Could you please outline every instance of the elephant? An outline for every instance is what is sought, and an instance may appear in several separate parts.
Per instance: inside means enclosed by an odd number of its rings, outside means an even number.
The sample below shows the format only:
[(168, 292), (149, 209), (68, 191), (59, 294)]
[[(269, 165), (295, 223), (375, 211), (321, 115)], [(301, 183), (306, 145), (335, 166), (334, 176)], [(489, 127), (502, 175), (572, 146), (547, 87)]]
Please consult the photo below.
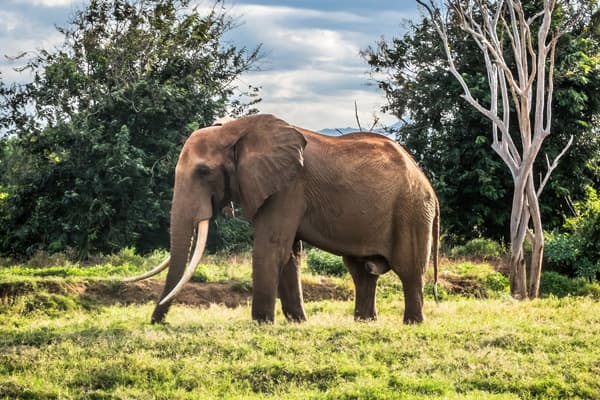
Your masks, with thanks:
[[(211, 126), (194, 131), (184, 143), (176, 166), (170, 225), (170, 256), (154, 269), (129, 281), (148, 278), (169, 267), (163, 292), (152, 314), (151, 323), (162, 323), (174, 298), (189, 280), (202, 256), (208, 232), (208, 221), (223, 207), (231, 202), (239, 204), (244, 215), (252, 221), (254, 231), (252, 258), (252, 319), (261, 322), (274, 322), (276, 296), (280, 297), (283, 313), (289, 321), (306, 321), (299, 265), (302, 241), (342, 257), (355, 285), (354, 319), (359, 320), (377, 319), (375, 296), (377, 281), (380, 275), (393, 270), (402, 281), (405, 302), (404, 323), (423, 322), (423, 277), (433, 250), (434, 280), (437, 285), (440, 215), (438, 199), (430, 182), (407, 151), (394, 141), (376, 133), (357, 132), (336, 137), (324, 135), (291, 125), (273, 115), (259, 114), (231, 120), (218, 121)], [(196, 245), (188, 264), (188, 257), (194, 236)]]

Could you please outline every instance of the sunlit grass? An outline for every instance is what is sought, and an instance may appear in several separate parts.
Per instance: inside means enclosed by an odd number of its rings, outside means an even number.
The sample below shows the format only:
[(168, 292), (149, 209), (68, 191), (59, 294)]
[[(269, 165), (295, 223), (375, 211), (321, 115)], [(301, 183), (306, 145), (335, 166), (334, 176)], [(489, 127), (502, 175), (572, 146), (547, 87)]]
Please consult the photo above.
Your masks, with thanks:
[[(0, 270), (0, 345), (0, 398), (17, 399), (113, 399), (216, 399), (227, 398), (344, 399), (401, 398), (405, 399), (562, 398), (600, 399), (600, 302), (589, 297), (549, 298), (525, 302), (514, 301), (504, 290), (494, 290), (498, 275), (488, 264), (444, 263), (439, 276), (450, 280), (460, 277), (462, 286), (478, 290), (463, 296), (448, 293), (439, 305), (427, 294), (424, 311), (427, 319), (422, 325), (407, 326), (402, 323), (404, 307), (401, 282), (392, 272), (380, 277), (377, 296), (379, 320), (360, 324), (353, 320), (353, 301), (318, 301), (305, 303), (309, 320), (301, 324), (286, 322), (278, 305), (275, 325), (259, 325), (251, 321), (249, 305), (232, 308), (214, 305), (204, 308), (175, 305), (167, 316), (168, 326), (155, 326), (148, 323), (154, 304), (120, 305), (95, 303), (93, 298), (80, 297), (75, 289), (83, 280), (102, 280), (107, 289), (119, 288), (122, 277), (146, 270), (163, 258), (164, 252), (145, 259), (126, 253), (117, 259), (86, 268), (68, 264), (50, 267), (19, 265)], [(208, 255), (194, 279), (247, 285), (251, 277), (250, 254), (238, 256)], [(328, 283), (352, 291), (352, 281), (348, 275), (332, 278), (311, 274), (303, 264), (303, 280), (306, 285)], [(433, 276), (429, 270), (426, 281), (430, 283)]]
[(176, 305), (169, 314), (167, 326), (151, 326), (147, 322), (153, 306), (106, 307), (92, 312), (72, 311), (58, 317), (39, 316), (4, 318), (0, 333), (0, 395), (12, 398), (191, 398), (483, 398), (597, 398), (600, 394), (600, 303), (587, 299), (566, 298), (518, 302), (509, 299), (497, 300), (458, 299), (438, 304), (426, 302), (427, 321), (423, 325), (411, 326), (402, 325), (402, 299), (391, 299), (380, 304), (380, 320), (369, 323), (353, 322), (351, 302), (324, 301), (307, 304), (309, 322), (298, 324), (286, 322), (279, 311), (275, 325), (258, 325), (250, 320), (249, 308), (245, 306), (232, 309), (216, 306), (204, 310)]

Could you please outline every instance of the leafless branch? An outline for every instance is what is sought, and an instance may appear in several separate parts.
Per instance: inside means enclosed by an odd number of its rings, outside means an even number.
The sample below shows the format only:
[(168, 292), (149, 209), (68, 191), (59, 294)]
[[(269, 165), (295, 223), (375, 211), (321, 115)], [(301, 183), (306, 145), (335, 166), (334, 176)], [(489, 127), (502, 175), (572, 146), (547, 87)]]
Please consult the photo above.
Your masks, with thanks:
[(359, 131), (363, 131), (358, 114), (358, 109), (356, 100), (355, 99), (354, 104), (355, 116), (357, 124), (358, 124)]
[(573, 143), (574, 138), (572, 134), (567, 144), (563, 149), (557, 156), (551, 164), (550, 164), (548, 156), (546, 155), (547, 170), (546, 174), (541, 182), (537, 192), (538, 199), (539, 198), (551, 174), (558, 165), (561, 158), (565, 155), (567, 151)]

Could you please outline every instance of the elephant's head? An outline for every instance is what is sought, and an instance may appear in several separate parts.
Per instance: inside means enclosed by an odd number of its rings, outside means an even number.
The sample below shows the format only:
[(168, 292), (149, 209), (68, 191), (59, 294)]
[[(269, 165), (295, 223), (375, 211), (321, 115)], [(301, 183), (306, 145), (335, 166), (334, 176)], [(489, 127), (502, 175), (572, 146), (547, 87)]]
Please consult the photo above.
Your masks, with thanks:
[[(252, 218), (267, 198), (293, 181), (303, 166), (303, 150), (307, 142), (300, 132), (285, 122), (271, 115), (256, 115), (233, 120), (219, 120), (213, 126), (201, 129), (192, 133), (182, 148), (176, 168), (170, 227), (171, 247), (171, 256), (155, 269), (141, 276), (129, 279), (129, 281), (143, 279), (156, 274), (170, 265), (164, 292), (153, 317), (154, 323), (162, 320), (172, 299), (190, 279), (202, 255), (208, 232), (208, 220), (230, 200), (240, 204), (246, 217)], [(195, 250), (187, 267), (188, 255), (194, 235), (196, 239)]]

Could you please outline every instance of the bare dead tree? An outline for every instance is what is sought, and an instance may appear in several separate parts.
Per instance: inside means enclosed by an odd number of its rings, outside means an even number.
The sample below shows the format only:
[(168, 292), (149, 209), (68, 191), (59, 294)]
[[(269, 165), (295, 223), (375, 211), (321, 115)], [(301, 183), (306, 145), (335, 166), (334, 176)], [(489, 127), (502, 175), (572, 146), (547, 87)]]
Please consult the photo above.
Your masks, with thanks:
[[(539, 154), (544, 140), (550, 133), (552, 116), (553, 78), (556, 45), (559, 38), (570, 26), (563, 26), (558, 30), (552, 27), (552, 15), (557, 5), (557, 0), (543, 0), (543, 8), (533, 15), (527, 16), (520, 0), (440, 0), (441, 4), (433, 0), (415, 0), (427, 11), (441, 39), (450, 72), (462, 86), (464, 99), (492, 122), (492, 148), (501, 158), (510, 170), (514, 183), (514, 188), (510, 224), (511, 256), (510, 261), (510, 284), (513, 297), (523, 299), (538, 297), (544, 245), (539, 199), (550, 175), (573, 141), (573, 136), (551, 164), (546, 154), (547, 170), (536, 187), (534, 179), (534, 162)], [(490, 104), (485, 104), (473, 97), (465, 80), (456, 67), (447, 29), (450, 13), (454, 13), (462, 29), (481, 49), (485, 63), (490, 91)], [(529, 269), (529, 285), (527, 289), (527, 274), (523, 245), (527, 234), (531, 239), (533, 247), (531, 263)], [(518, 123), (517, 129), (510, 127), (511, 103)]]

